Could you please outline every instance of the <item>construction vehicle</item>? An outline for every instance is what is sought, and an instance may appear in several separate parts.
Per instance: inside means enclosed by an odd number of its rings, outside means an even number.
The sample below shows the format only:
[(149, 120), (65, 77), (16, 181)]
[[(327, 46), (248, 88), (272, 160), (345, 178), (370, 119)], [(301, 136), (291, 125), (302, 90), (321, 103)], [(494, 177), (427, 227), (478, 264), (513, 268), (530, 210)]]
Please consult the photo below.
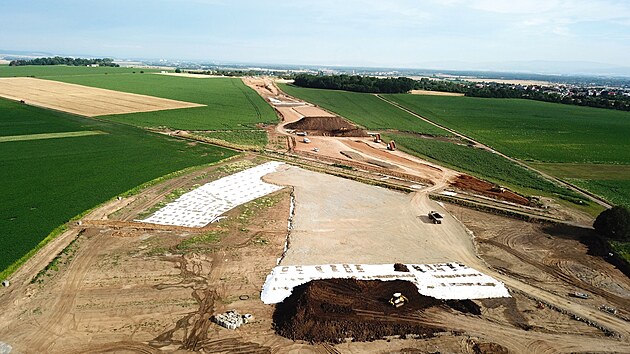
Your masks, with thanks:
[(394, 151), (396, 149), (396, 145), (394, 141), (392, 140), (391, 142), (387, 143), (387, 150)]
[(380, 143), (381, 141), (381, 137), (379, 133), (377, 133), (373, 136), (374, 138), (373, 142), (374, 141), (376, 143)]
[(402, 306), (406, 304), (408, 301), (408, 300), (405, 296), (398, 292), (396, 293), (394, 293), (392, 297), (389, 301), (389, 303), (393, 306), (397, 308)]
[(428, 217), (432, 220), (434, 224), (441, 224), (443, 219), (443, 216), (437, 212), (435, 211), (431, 211), (428, 213)]
[(588, 299), (589, 297), (589, 295), (585, 293), (579, 292), (572, 292), (574, 293), (570, 293), (571, 296), (583, 299)]
[(599, 307), (600, 310), (611, 314), (616, 315), (617, 313), (617, 309), (615, 308), (604, 304)]
[(304, 137), (303, 140), (304, 143), (310, 143), (311, 142), (310, 139), (309, 139), (306, 137)]

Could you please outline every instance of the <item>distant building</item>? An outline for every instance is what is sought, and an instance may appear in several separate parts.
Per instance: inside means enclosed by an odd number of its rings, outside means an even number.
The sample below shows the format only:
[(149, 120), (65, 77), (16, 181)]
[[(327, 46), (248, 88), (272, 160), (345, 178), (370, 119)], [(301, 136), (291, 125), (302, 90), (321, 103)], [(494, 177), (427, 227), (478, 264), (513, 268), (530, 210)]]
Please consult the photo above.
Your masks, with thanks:
[(86, 66), (91, 67), (99, 67), (99, 64), (89, 64)]

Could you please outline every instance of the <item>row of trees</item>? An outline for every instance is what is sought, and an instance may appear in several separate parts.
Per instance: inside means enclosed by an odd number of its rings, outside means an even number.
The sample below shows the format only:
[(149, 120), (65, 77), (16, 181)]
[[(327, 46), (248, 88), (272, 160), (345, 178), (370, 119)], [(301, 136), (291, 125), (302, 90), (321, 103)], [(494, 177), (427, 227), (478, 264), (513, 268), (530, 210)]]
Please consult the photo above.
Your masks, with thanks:
[(318, 76), (306, 74), (300, 74), (295, 76), (294, 81), (295, 85), (303, 87), (340, 90), (369, 93), (404, 93), (415, 88), (416, 85), (414, 80), (405, 77), (395, 78), (380, 78), (355, 75), (351, 76), (347, 75)]
[(77, 58), (64, 57), (57, 56), (53, 57), (38, 58), (27, 60), (14, 60), (9, 63), (10, 66), (37, 65), (57, 65), (80, 66), (84, 66), (98, 64), (99, 66), (114, 67), (119, 67), (119, 65), (114, 63), (112, 58), (93, 59)]
[(630, 111), (630, 97), (620, 95), (608, 96), (588, 96), (575, 91), (573, 95), (562, 95), (556, 92), (550, 92), (540, 87), (523, 86), (498, 83), (488, 83), (480, 84), (462, 81), (455, 81), (435, 80), (424, 78), (416, 81), (405, 77), (395, 78), (378, 78), (374, 77), (341, 75), (319, 76), (304, 74), (294, 76), (295, 85), (303, 87), (341, 90), (370, 93), (405, 93), (412, 89), (458, 93), (471, 97), (498, 98), (515, 98), (528, 99), (549, 102)]

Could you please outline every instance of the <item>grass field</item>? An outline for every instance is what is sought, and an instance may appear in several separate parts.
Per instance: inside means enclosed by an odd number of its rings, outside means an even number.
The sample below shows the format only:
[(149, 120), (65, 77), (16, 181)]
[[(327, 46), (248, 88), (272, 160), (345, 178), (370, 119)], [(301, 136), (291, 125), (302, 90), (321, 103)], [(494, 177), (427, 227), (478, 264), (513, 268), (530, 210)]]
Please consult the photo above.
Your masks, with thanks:
[(163, 127), (186, 130), (250, 130), (260, 123), (277, 123), (277, 117), (272, 109), (255, 91), (244, 85), (239, 78), (214, 78), (210, 80), (204, 80), (153, 74), (147, 72), (141, 75), (139, 69), (121, 68), (98, 68), (55, 66), (26, 66), (22, 67), (0, 67), (0, 76), (25, 76), (34, 75), (41, 78), (89, 86), (202, 104), (208, 106), (176, 110), (125, 114), (102, 116), (103, 119), (151, 128)]
[(401, 94), (383, 96), (426, 118), (464, 134), (515, 158), (527, 161), (574, 163), (611, 163), (630, 164), (630, 112), (557, 104), (518, 99), (497, 99), (462, 97), (448, 97)]
[(605, 200), (614, 205), (625, 205), (630, 207), (630, 179), (626, 179), (620, 180), (610, 180), (612, 179), (604, 180), (582, 179), (566, 179), (571, 183), (588, 191), (604, 198)]
[(566, 180), (575, 185), (591, 192), (603, 198), (607, 201), (612, 204), (618, 205), (622, 204), (630, 206), (630, 165), (608, 164), (582, 164), (560, 163), (529, 163), (535, 168), (555, 176)]
[(379, 130), (391, 129), (409, 132), (439, 136), (448, 136), (452, 134), (425, 122), (393, 106), (371, 94), (330, 90), (303, 88), (285, 84), (279, 84), (280, 89), (290, 95), (318, 105), (328, 110), (336, 113), (368, 129)]
[(135, 72), (139, 74), (141, 70), (145, 73), (158, 72), (159, 70), (155, 69), (151, 69), (103, 67), (71, 66), (60, 65), (40, 66), (36, 65), (22, 66), (16, 66), (0, 65), (0, 77), (17, 77), (32, 76), (40, 78), (46, 78), (52, 76), (70, 76), (83, 75), (104, 74), (111, 75), (132, 73)]
[(268, 140), (266, 132), (263, 130), (241, 130), (239, 131), (225, 131), (203, 132), (194, 132), (195, 135), (199, 135), (208, 139), (228, 142), (244, 148), (253, 148), (262, 149), (267, 144)]
[(485, 150), (433, 139), (419, 138), (415, 136), (402, 134), (387, 134), (385, 138), (395, 140), (401, 149), (415, 155), (445, 164), (458, 170), (467, 172), (501, 185), (506, 185), (518, 191), (524, 191), (529, 193), (533, 191), (551, 193), (569, 200), (580, 200), (587, 201), (572, 191), (559, 186), (549, 181), (538, 174), (511, 162), (500, 156)]
[(234, 151), (198, 144), (194, 146), (183, 141), (152, 133), (130, 126), (95, 120), (32, 107), (6, 100), (0, 99), (0, 134), (4, 136), (83, 131), (97, 131), (105, 134), (0, 143), (0, 194), (2, 201), (0, 212), (0, 271), (6, 268), (35, 247), (56, 227), (78, 214), (143, 183), (170, 173), (192, 166), (210, 163), (234, 155)]

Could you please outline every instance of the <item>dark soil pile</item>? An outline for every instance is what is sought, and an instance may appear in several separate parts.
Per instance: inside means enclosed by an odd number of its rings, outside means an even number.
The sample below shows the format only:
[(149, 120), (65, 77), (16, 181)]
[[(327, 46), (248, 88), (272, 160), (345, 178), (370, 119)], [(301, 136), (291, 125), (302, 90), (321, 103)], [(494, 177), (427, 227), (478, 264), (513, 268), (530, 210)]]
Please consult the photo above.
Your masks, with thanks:
[(524, 205), (530, 205), (530, 201), (526, 198), (511, 191), (507, 190), (502, 192), (496, 189), (494, 184), (480, 180), (474, 177), (465, 175), (459, 175), (451, 185), (457, 188), (477, 192), (483, 195), (489, 196), (497, 199), (519, 204)]
[(400, 272), (409, 272), (409, 271), (408, 267), (404, 264), (400, 263), (395, 263), (394, 266), (394, 270)]
[(509, 351), (504, 347), (496, 343), (477, 343), (473, 346), (473, 350), (475, 354), (508, 354)]
[(321, 136), (331, 136), (354, 137), (364, 137), (368, 136), (367, 132), (350, 123), (339, 117), (305, 117), (295, 122), (290, 123), (285, 126), (286, 129), (292, 129), (298, 131), (307, 131), (310, 135)]
[[(338, 343), (350, 338), (355, 341), (370, 341), (389, 336), (416, 335), (422, 337), (429, 337), (444, 330), (417, 315), (425, 309), (436, 306), (447, 308), (451, 303), (456, 304), (456, 310), (479, 314), (479, 307), (471, 301), (463, 301), (447, 302), (419, 294), (416, 286), (410, 282), (399, 280), (390, 281), (345, 279), (327, 279), (313, 281), (294, 288), (292, 295), (276, 306), (273, 317), (275, 332), (287, 338), (312, 342), (325, 342)], [(406, 305), (396, 308), (389, 304), (389, 300), (395, 292), (400, 292), (409, 300)]]

